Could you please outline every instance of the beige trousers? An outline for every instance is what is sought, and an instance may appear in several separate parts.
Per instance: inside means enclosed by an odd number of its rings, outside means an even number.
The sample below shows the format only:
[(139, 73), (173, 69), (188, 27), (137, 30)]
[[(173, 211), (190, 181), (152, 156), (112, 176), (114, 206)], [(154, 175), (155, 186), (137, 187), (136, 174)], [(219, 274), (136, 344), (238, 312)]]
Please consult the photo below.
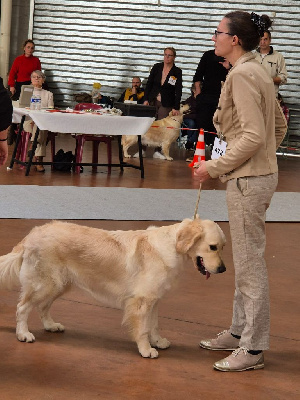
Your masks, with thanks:
[(277, 185), (278, 179), (278, 173), (263, 176), (239, 178), (228, 181), (226, 196), (228, 209), (235, 275), (235, 291), (233, 305), (233, 316), (230, 331), (234, 334), (241, 336), (239, 347), (244, 346), (251, 350), (265, 350), (269, 348), (270, 313), (268, 276), (264, 257), (266, 240), (265, 235), (265, 221), (266, 213)]
[[(46, 146), (47, 142), (48, 132), (47, 130), (40, 130), (38, 138), (37, 147), (35, 152), (35, 156), (38, 157), (42, 157), (46, 156)], [(32, 134), (31, 139), (33, 142), (35, 133), (36, 133), (37, 127), (33, 122), (32, 120), (26, 120), (24, 123), (23, 127), (24, 131), (28, 132)]]

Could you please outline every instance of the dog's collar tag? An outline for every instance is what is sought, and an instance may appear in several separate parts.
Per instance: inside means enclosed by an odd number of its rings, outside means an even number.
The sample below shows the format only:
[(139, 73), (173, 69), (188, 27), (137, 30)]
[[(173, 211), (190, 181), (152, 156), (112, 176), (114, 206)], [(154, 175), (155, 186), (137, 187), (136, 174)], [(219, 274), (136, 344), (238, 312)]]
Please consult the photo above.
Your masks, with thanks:
[(221, 132), (220, 137), (215, 138), (212, 152), (211, 159), (217, 159), (225, 154), (226, 150), (227, 144), (228, 143), (223, 140), (224, 137), (222, 133)]

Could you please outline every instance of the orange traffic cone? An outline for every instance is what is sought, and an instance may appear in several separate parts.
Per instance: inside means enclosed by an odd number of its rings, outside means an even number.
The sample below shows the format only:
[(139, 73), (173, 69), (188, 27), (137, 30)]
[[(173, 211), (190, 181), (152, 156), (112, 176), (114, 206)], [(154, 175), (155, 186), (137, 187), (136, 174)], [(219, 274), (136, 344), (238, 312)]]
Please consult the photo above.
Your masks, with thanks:
[(204, 129), (201, 128), (199, 132), (199, 134), (195, 152), (194, 155), (193, 160), (189, 165), (189, 167), (193, 167), (195, 163), (201, 161), (205, 161), (205, 148), (204, 133)]

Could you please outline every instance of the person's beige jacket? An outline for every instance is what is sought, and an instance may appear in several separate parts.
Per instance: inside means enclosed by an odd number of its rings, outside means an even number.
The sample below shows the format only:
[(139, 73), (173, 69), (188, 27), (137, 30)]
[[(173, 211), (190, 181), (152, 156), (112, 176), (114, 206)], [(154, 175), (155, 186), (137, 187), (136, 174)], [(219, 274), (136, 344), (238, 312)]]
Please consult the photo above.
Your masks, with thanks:
[(213, 178), (219, 177), (224, 182), (232, 178), (265, 175), (277, 172), (276, 150), (286, 133), (287, 128), (286, 121), (280, 106), (276, 99), (273, 81), (256, 59), (254, 54), (250, 52), (241, 56), (228, 74), (221, 93), (218, 106), (214, 116), (214, 123), (219, 136), (222, 132), (228, 145), (225, 155), (216, 160), (209, 160), (206, 164), (209, 175)]

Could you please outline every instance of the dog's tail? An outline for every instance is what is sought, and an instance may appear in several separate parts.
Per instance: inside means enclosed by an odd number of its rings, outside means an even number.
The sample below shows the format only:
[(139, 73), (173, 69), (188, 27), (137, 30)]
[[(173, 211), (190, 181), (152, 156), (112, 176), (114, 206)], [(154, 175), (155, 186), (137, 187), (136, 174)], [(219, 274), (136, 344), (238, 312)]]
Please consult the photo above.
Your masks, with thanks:
[(12, 289), (20, 284), (19, 276), (22, 263), (24, 250), (23, 244), (22, 242), (13, 248), (12, 252), (7, 254), (0, 257), (0, 287), (7, 289)]

